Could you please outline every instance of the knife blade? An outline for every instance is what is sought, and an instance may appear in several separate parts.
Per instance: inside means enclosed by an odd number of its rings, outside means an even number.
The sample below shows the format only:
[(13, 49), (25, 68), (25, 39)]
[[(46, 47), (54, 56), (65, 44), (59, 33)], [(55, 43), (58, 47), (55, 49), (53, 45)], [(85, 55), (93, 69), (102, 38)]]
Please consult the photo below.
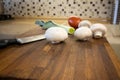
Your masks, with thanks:
[(0, 48), (3, 47), (8, 46), (6, 45), (17, 44), (23, 44), (32, 42), (45, 39), (45, 35), (43, 34), (39, 35), (38, 35), (26, 37), (13, 39), (6, 39), (0, 40)]

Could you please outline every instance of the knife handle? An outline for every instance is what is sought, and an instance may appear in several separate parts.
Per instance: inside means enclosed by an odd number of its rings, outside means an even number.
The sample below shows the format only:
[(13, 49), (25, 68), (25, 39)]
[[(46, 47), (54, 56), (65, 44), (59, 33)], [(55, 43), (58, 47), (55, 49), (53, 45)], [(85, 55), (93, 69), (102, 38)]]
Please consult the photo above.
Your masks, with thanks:
[(11, 44), (15, 44), (18, 43), (16, 39), (2, 39), (4, 40), (0, 40), (0, 48), (5, 47)]

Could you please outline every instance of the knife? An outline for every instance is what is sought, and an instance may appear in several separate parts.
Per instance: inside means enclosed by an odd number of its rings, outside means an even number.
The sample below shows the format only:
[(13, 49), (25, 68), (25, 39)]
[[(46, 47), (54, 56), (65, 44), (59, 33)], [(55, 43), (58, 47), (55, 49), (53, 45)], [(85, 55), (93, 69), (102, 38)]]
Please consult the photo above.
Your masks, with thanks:
[(45, 39), (45, 35), (43, 34), (39, 35), (38, 35), (26, 37), (13, 39), (4, 39), (0, 40), (0, 48), (3, 47), (13, 44), (23, 44), (32, 42)]

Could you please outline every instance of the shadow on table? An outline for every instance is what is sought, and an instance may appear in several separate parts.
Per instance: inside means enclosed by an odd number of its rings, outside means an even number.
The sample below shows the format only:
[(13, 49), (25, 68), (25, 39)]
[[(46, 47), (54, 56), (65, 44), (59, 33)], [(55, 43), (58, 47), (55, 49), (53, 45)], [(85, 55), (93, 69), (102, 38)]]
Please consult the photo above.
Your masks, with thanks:
[(22, 78), (10, 77), (1, 77), (0, 75), (0, 80), (37, 80), (35, 79), (28, 79)]

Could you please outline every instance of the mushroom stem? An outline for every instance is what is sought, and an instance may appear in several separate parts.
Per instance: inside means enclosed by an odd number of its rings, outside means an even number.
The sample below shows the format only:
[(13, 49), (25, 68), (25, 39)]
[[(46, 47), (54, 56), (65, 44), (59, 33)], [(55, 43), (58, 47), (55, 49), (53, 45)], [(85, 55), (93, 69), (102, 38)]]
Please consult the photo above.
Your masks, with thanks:
[(101, 38), (102, 36), (102, 32), (101, 31), (97, 31), (94, 33), (94, 37), (97, 38)]

